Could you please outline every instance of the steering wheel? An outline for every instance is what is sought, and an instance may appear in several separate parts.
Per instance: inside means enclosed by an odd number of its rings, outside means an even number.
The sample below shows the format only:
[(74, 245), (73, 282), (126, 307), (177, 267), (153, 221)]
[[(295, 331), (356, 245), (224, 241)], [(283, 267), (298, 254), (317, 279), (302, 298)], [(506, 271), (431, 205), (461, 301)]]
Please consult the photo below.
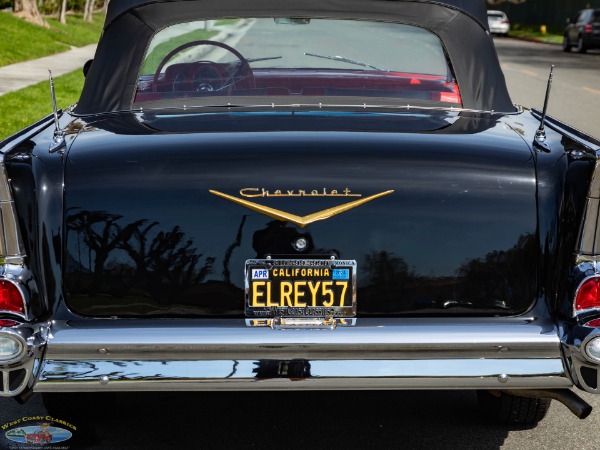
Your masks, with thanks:
[[(241, 81), (245, 81), (247, 88), (255, 88), (255, 81), (253, 73), (248, 62), (240, 52), (226, 44), (217, 41), (205, 40), (200, 40), (198, 41), (193, 41), (180, 45), (167, 54), (160, 63), (153, 77), (152, 88), (153, 92), (156, 92), (158, 80), (162, 69), (171, 58), (180, 52), (191, 47), (206, 45), (210, 45), (222, 48), (228, 51), (238, 58), (240, 62), (239, 68), (235, 69), (228, 79), (223, 84), (225, 87), (231, 79), (234, 85)], [(238, 81), (236, 81), (236, 77), (239, 77)]]

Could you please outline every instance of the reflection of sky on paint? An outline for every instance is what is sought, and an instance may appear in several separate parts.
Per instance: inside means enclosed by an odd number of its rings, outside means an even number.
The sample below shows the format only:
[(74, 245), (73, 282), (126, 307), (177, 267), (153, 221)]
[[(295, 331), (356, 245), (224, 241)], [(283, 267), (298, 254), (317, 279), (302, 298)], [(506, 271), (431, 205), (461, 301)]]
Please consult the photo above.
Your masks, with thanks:
[[(66, 441), (72, 437), (72, 433), (70, 431), (57, 427), (51, 426), (45, 429), (50, 433), (52, 437), (50, 443), (56, 443)], [(39, 425), (37, 426), (31, 426), (15, 428), (9, 431), (15, 432), (22, 430), (27, 434), (34, 434), (43, 431)], [(22, 443), (27, 443), (24, 437), (16, 436), (12, 436), (8, 435), (8, 431), (5, 435), (6, 438), (12, 441)]]

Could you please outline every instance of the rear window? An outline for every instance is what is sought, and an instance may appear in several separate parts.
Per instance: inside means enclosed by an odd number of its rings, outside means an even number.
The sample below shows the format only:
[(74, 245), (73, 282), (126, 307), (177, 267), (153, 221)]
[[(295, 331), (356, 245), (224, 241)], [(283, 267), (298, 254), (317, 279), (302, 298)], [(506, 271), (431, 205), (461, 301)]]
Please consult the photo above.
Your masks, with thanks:
[(152, 39), (144, 57), (132, 107), (195, 106), (238, 104), (314, 104), (322, 102), (351, 104), (384, 102), (393, 104), (422, 103), (461, 105), (460, 93), (441, 41), (435, 34), (425, 29), (405, 24), (343, 20), (291, 18), (248, 18), (181, 23), (162, 29)]

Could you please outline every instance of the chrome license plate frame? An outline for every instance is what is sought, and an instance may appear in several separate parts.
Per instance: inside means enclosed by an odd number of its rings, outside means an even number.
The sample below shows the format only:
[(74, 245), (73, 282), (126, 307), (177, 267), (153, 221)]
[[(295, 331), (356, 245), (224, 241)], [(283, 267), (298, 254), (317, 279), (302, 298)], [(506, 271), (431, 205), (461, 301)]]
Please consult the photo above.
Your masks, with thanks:
[(247, 260), (245, 264), (245, 315), (250, 318), (263, 319), (275, 318), (314, 319), (325, 318), (330, 319), (355, 317), (357, 309), (356, 286), (357, 264), (355, 260), (324, 259), (255, 259)]

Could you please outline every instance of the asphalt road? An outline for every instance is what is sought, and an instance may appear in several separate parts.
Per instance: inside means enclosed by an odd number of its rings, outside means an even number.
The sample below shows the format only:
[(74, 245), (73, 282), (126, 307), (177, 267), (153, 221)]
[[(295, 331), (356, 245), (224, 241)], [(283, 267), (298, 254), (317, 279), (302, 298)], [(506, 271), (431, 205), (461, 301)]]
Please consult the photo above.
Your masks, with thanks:
[[(547, 417), (533, 429), (498, 426), (488, 422), (479, 414), (474, 393), (459, 391), (409, 391), (387, 392), (360, 391), (356, 392), (174, 393), (129, 393), (119, 395), (110, 411), (96, 411), (96, 417), (84, 417), (97, 409), (97, 401), (89, 401), (89, 411), (77, 410), (73, 418), (63, 415), (52, 415), (76, 426), (73, 438), (65, 443), (65, 448), (128, 450), (198, 449), (207, 450), (249, 449), (282, 450), (359, 449), (396, 450), (400, 449), (447, 450), (471, 449), (476, 450), (508, 449), (512, 450), (599, 449), (595, 439), (600, 421), (600, 402), (593, 400), (596, 412), (584, 420), (577, 419), (561, 404), (553, 402)], [(19, 407), (9, 399), (0, 400), (0, 422), (48, 414), (37, 394), (27, 404)]]
[[(600, 423), (600, 398), (586, 394), (581, 395), (596, 408), (591, 416), (580, 421), (558, 402), (554, 402), (545, 420), (532, 429), (497, 426), (489, 423), (480, 415), (473, 392), (454, 391), (396, 392), (362, 392), (244, 393), (131, 393), (119, 395), (108, 410), (101, 411), (93, 398), (71, 418), (61, 417), (77, 427), (71, 440), (48, 448), (95, 449), (203, 449), (379, 449), (471, 449), (542, 450), (565, 449), (594, 450), (600, 448), (596, 438)], [(526, 106), (542, 107), (549, 64), (556, 64), (549, 114), (600, 138), (600, 120), (597, 113), (600, 106), (600, 52), (583, 55), (562, 53), (560, 47), (528, 43), (506, 39), (497, 39), (497, 47), (513, 101)], [(23, 406), (10, 399), (0, 399), (0, 426), (14, 420), (48, 415), (38, 393)], [(9, 448), (0, 430), (0, 448)]]
[(575, 52), (565, 53), (559, 45), (540, 44), (496, 37), (495, 43), (513, 102), (529, 107), (542, 109), (551, 65), (555, 65), (551, 93), (548, 110), (548, 114), (600, 139), (600, 50), (590, 50), (587, 54), (581, 55)]

